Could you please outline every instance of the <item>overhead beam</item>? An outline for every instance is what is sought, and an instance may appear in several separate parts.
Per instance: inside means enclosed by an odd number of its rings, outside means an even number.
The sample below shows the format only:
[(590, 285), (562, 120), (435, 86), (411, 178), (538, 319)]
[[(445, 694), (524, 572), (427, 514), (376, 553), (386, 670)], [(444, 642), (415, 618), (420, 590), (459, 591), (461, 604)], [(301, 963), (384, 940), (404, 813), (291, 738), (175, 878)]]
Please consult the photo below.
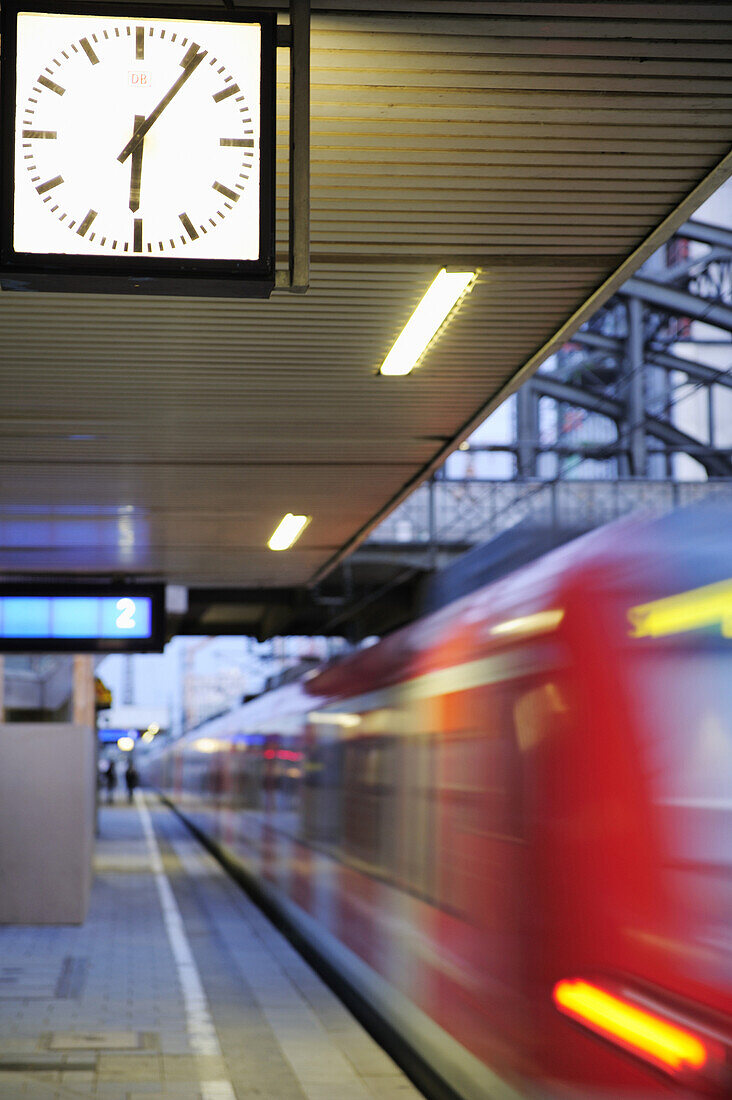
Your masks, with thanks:
[(659, 281), (666, 285), (671, 285), (680, 280), (697, 277), (700, 271), (706, 270), (713, 262), (732, 262), (732, 251), (725, 248), (714, 247), (704, 255), (688, 258), (665, 270)]
[[(686, 373), (688, 377), (705, 384), (716, 384), (732, 389), (732, 375), (728, 372), (666, 352), (662, 352), (646, 349), (645, 360), (647, 364), (660, 367), (670, 371), (680, 371)], [(573, 342), (608, 352), (619, 358), (623, 353), (623, 345), (620, 339), (592, 331), (582, 331), (574, 335)]]
[(681, 225), (676, 234), (677, 236), (728, 249), (732, 249), (732, 234), (731, 230), (690, 219)]
[[(530, 382), (538, 393), (596, 412), (620, 423), (628, 416), (625, 403), (587, 389), (538, 374)], [(659, 418), (647, 415), (645, 419), (645, 429), (650, 435), (691, 454), (702, 450), (704, 445), (700, 440), (682, 431), (673, 425)], [(732, 477), (732, 462), (721, 456), (700, 454), (698, 459), (711, 477)]]
[(624, 297), (634, 297), (680, 315), (705, 322), (721, 329), (732, 332), (732, 309), (722, 304), (697, 297), (687, 292), (644, 278), (632, 277), (617, 292)]

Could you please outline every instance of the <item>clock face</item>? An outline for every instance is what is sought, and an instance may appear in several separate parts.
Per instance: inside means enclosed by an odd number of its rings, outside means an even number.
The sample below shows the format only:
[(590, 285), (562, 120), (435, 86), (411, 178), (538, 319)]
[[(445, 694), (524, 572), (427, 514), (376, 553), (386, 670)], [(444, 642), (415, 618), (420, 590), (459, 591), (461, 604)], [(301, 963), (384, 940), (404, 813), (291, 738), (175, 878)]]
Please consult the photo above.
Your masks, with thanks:
[(260, 134), (261, 24), (197, 21), (180, 19), (48, 14), (20, 11), (17, 23), (14, 250), (23, 253), (172, 259), (257, 260), (260, 254)]

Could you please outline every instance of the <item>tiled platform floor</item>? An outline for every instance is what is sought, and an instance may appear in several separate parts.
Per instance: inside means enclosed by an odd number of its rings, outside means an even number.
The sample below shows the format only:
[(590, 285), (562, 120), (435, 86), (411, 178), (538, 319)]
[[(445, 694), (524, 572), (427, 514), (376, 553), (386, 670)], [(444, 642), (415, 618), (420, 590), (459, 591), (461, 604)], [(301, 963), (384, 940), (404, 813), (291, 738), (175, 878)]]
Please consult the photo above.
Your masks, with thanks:
[(0, 1099), (5, 1100), (90, 1100), (325, 1100), (417, 1100), (419, 1093), (284, 939), (191, 836), (171, 811), (140, 795), (138, 805), (102, 808), (90, 912), (84, 926), (32, 927), (0, 926)]

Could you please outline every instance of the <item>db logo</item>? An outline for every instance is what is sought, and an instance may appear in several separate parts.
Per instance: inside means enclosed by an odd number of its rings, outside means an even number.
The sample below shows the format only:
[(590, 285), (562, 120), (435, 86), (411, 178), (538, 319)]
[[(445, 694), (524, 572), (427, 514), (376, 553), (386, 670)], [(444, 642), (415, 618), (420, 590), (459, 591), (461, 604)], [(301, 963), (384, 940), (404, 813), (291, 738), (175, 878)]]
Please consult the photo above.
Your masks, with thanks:
[(152, 83), (152, 77), (150, 72), (137, 70), (139, 71), (129, 71), (128, 76), (128, 82), (130, 86), (139, 87), (149, 87)]

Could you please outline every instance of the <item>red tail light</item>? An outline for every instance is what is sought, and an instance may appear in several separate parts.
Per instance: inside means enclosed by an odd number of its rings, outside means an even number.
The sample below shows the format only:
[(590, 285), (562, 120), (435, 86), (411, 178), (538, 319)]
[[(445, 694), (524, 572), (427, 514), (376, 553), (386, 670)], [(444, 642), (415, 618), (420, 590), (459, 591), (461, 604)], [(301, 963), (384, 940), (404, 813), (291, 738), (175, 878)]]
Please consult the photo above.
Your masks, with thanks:
[(659, 1003), (629, 990), (576, 978), (560, 980), (553, 989), (553, 1000), (559, 1011), (590, 1030), (686, 1084), (693, 1081), (697, 1089), (703, 1085), (715, 1091), (729, 1086), (728, 1064), (724, 1041)]

